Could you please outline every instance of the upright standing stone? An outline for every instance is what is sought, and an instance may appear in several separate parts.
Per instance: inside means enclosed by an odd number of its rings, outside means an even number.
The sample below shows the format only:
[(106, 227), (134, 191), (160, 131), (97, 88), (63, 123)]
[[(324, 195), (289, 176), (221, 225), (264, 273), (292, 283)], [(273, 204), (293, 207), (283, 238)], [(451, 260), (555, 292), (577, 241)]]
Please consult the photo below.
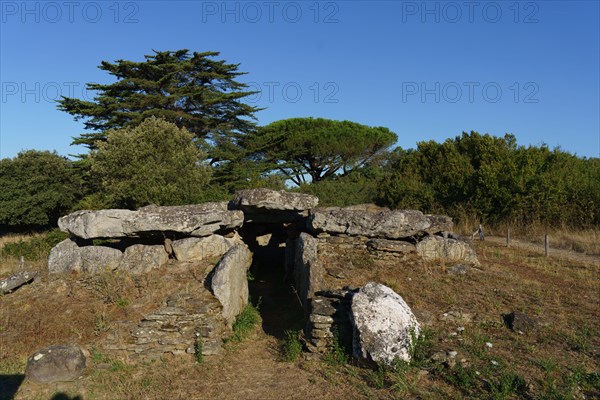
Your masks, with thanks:
[(351, 313), (351, 320), (354, 327), (353, 352), (356, 357), (369, 361), (384, 364), (388, 366), (393, 366), (395, 359), (410, 361), (410, 351), (413, 336), (419, 336), (420, 326), (411, 310), (402, 297), (385, 285), (371, 282), (362, 287), (352, 298)]

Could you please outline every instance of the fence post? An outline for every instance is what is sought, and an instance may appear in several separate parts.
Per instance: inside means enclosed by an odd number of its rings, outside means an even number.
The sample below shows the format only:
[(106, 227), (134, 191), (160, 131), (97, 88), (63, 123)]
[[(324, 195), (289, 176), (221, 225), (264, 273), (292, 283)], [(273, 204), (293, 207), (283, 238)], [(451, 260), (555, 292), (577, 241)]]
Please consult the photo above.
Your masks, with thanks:
[(19, 265), (21, 270), (25, 269), (24, 268), (25, 260), (24, 255), (23, 257), (21, 254), (20, 259)]
[(510, 245), (510, 228), (511, 227), (507, 226), (506, 237), (506, 244), (508, 248)]
[(479, 230), (478, 228), (479, 234), (479, 236), (480, 240), (484, 241), (485, 239), (484, 233), (482, 225), (483, 224), (479, 224)]
[(545, 234), (544, 241), (545, 252), (545, 256), (548, 257), (549, 255), (549, 239), (548, 234)]

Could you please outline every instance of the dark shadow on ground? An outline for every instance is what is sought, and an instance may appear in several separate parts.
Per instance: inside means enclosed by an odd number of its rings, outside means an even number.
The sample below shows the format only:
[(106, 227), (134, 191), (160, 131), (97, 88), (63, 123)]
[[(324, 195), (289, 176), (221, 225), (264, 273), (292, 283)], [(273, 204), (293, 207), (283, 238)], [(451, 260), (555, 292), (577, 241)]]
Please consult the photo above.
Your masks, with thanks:
[(26, 376), (22, 374), (8, 375), (0, 374), (0, 400), (8, 400), (13, 399), (17, 392), (25, 377)]
[(83, 400), (83, 397), (79, 395), (72, 397), (66, 394), (61, 392), (62, 393), (56, 393), (56, 394), (52, 396), (50, 400)]

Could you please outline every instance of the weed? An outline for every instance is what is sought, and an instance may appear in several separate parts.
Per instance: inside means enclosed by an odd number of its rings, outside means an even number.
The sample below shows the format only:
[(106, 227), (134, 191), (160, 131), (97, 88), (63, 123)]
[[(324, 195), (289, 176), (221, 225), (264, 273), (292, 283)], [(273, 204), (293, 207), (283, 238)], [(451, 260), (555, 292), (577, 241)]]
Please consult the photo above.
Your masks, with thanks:
[(334, 327), (333, 336), (333, 342), (331, 351), (324, 356), (324, 361), (328, 364), (332, 366), (341, 366), (347, 364), (349, 360), (349, 356), (346, 350), (342, 344), (341, 344), (339, 331), (338, 331), (337, 327)]
[(584, 352), (588, 351), (590, 347), (590, 343), (592, 339), (595, 335), (593, 329), (586, 324), (581, 325), (583, 326), (577, 328), (572, 335), (567, 338), (568, 343), (573, 351), (580, 352)]
[(372, 371), (368, 371), (366, 377), (368, 384), (372, 387), (378, 389), (384, 389), (386, 386), (386, 382), (387, 368), (383, 365), (378, 365), (377, 369)]
[(241, 342), (250, 335), (258, 324), (260, 323), (261, 319), (259, 312), (260, 299), (258, 304), (255, 306), (248, 304), (241, 312), (237, 317), (233, 325), (233, 335), (227, 341), (234, 342)]
[(126, 307), (130, 304), (130, 300), (126, 298), (119, 298), (116, 302), (115, 304), (119, 307), (125, 308)]
[(92, 360), (95, 364), (109, 364), (109, 371), (114, 372), (127, 371), (131, 369), (132, 367), (120, 360), (113, 359), (101, 352), (96, 348), (92, 348), (91, 352), (91, 356)]
[(300, 341), (299, 336), (300, 332), (291, 330), (285, 330), (284, 333), (285, 337), (284, 341), (282, 345), (282, 357), (284, 361), (290, 361), (288, 362), (296, 361), (300, 356), (302, 352), (302, 345)]
[(539, 367), (545, 372), (550, 373), (556, 370), (558, 366), (557, 362), (551, 359), (545, 359), (544, 358), (533, 361), (534, 364)]
[(479, 378), (477, 373), (474, 368), (470, 367), (464, 367), (461, 365), (459, 365), (454, 368), (450, 370), (443, 372), (442, 375), (445, 381), (465, 393), (470, 393), (475, 387), (479, 383)]
[(204, 363), (203, 348), (203, 343), (201, 334), (197, 332), (196, 335), (196, 340), (194, 344), (195, 356), (196, 361), (199, 365)]
[(98, 311), (95, 316), (94, 330), (94, 334), (97, 336), (106, 331), (110, 328), (106, 318), (105, 310), (101, 310), (103, 311)]
[(510, 372), (508, 373), (502, 373), (498, 379), (489, 382), (489, 389), (491, 393), (491, 397), (496, 400), (505, 399), (509, 398), (512, 394), (521, 395), (525, 395), (527, 388), (525, 380), (523, 377), (515, 373)]

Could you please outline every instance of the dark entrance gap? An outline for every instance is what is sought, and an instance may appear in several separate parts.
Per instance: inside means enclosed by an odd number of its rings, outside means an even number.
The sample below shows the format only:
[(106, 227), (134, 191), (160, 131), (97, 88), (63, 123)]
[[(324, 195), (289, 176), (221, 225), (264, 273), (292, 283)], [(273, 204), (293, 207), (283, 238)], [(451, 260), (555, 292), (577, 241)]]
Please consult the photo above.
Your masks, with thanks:
[(246, 223), (240, 233), (243, 239), (253, 254), (253, 260), (250, 270), (249, 290), (252, 303), (259, 306), (259, 311), (262, 318), (262, 327), (264, 332), (275, 337), (282, 339), (286, 330), (299, 330), (303, 328), (303, 309), (293, 284), (293, 277), (286, 276), (285, 259), (285, 244), (289, 234), (282, 223)]

